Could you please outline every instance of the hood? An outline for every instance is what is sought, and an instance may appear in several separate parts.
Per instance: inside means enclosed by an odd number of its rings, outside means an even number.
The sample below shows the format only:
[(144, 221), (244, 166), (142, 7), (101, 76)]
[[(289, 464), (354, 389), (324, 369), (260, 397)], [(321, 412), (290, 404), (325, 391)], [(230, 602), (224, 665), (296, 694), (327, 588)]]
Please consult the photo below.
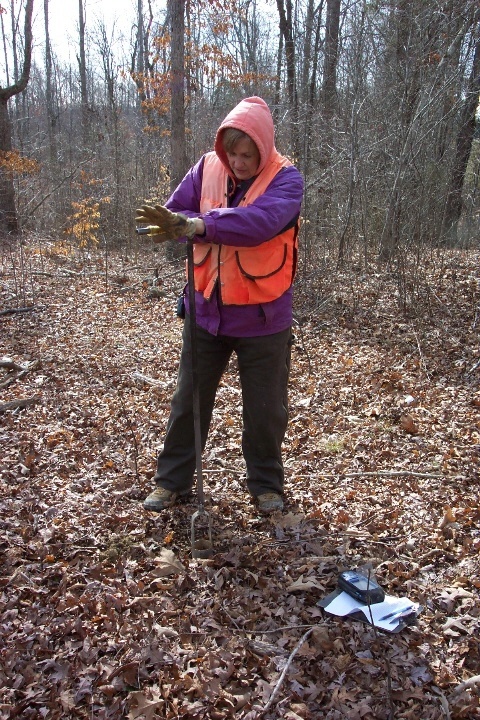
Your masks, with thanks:
[(269, 107), (261, 97), (252, 96), (242, 100), (225, 118), (217, 131), (214, 148), (216, 153), (231, 175), (232, 175), (229, 165), (227, 156), (223, 148), (221, 140), (222, 132), (227, 128), (235, 128), (248, 134), (255, 143), (260, 153), (260, 160), (258, 172), (262, 171), (275, 149), (274, 138), (274, 125), (272, 116)]

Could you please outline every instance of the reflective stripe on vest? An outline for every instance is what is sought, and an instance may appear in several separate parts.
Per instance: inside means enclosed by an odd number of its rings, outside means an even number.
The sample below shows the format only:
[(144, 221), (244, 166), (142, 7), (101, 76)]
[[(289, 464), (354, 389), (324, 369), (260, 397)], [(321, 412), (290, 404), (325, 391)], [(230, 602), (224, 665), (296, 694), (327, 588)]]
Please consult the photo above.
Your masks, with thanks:
[[(226, 305), (258, 304), (272, 301), (281, 296), (292, 284), (296, 272), (298, 222), (294, 227), (257, 246), (248, 248), (209, 243), (195, 243), (194, 248), (195, 289), (203, 293), (206, 299), (210, 299), (218, 280), (221, 300)], [(200, 210), (203, 214), (215, 208), (228, 207), (228, 173), (216, 154), (212, 152), (207, 154), (204, 161)], [(240, 203), (239, 207), (249, 205), (266, 190), (268, 186), (282, 168), (291, 165), (289, 161), (276, 152), (255, 180)]]

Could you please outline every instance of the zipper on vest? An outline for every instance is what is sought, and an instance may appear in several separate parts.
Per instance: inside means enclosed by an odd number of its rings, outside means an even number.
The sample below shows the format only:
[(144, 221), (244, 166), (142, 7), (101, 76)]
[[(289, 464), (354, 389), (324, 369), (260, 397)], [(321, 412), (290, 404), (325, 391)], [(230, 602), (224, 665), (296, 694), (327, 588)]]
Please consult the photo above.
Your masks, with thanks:
[(223, 261), (221, 260), (222, 250), (222, 246), (220, 243), (217, 259), (217, 277), (218, 289), (219, 299), (222, 300), (222, 287), (223, 285), (221, 271), (221, 265), (223, 265)]

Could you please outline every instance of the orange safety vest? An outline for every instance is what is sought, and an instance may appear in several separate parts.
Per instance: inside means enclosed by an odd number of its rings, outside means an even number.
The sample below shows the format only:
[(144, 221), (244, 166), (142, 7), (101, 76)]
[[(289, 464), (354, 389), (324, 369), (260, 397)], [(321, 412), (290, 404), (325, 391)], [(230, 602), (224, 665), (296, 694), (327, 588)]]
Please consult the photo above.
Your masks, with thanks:
[[(295, 226), (254, 247), (236, 247), (227, 245), (210, 243), (194, 243), (194, 267), (195, 289), (203, 294), (206, 299), (210, 299), (218, 280), (221, 300), (225, 305), (243, 305), (264, 303), (275, 300), (291, 287), (296, 271), (299, 221)], [(202, 214), (214, 209), (228, 206), (228, 173), (215, 152), (206, 154), (204, 161), (200, 210)], [(258, 197), (263, 194), (272, 180), (282, 168), (291, 165), (289, 160), (276, 152), (250, 187), (239, 206), (249, 205)]]

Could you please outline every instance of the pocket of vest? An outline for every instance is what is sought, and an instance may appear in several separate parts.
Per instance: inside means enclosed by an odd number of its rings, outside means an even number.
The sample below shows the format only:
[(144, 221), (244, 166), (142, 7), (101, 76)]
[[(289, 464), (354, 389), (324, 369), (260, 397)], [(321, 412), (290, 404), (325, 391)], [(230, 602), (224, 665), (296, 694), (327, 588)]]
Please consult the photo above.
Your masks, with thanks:
[(247, 278), (251, 280), (260, 280), (268, 278), (281, 271), (287, 260), (288, 249), (286, 244), (274, 249), (268, 247), (257, 246), (250, 251), (242, 251), (236, 250), (235, 255), (237, 264), (242, 274)]
[(197, 244), (194, 247), (194, 267), (200, 267), (207, 261), (213, 249), (209, 246), (204, 246)]

